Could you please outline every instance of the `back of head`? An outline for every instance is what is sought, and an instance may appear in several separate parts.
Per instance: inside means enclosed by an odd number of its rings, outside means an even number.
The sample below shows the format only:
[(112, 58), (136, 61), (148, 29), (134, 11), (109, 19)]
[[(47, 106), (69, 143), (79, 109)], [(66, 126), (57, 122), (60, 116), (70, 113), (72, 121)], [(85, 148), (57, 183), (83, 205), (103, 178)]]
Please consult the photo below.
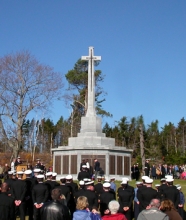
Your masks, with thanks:
[(53, 200), (59, 200), (61, 195), (61, 190), (58, 188), (54, 189), (53, 189), (51, 193), (51, 196)]
[(78, 197), (76, 205), (76, 209), (79, 210), (83, 210), (87, 208), (89, 204), (88, 203), (87, 197), (83, 196), (79, 196), (81, 197)]
[(1, 184), (1, 192), (8, 192), (9, 188), (9, 185), (5, 182)]
[(166, 199), (162, 201), (161, 204), (161, 210), (164, 211), (170, 211), (171, 209), (175, 209), (175, 207), (172, 201), (167, 199)]
[(112, 215), (113, 214), (114, 214), (118, 212), (120, 206), (118, 202), (119, 201), (113, 200), (111, 202), (110, 200), (108, 207)]
[(153, 207), (159, 208), (160, 206), (160, 200), (158, 199), (152, 199), (150, 203), (150, 206)]

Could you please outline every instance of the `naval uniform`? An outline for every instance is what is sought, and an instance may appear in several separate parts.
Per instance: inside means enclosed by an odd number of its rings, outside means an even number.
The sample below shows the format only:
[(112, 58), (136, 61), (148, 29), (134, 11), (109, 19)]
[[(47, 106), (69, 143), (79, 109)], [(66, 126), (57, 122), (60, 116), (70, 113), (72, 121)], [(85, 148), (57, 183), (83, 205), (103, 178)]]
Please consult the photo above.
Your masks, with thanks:
[(11, 193), (12, 197), (16, 200), (20, 200), (21, 202), (19, 206), (16, 206), (15, 204), (15, 212), (17, 216), (19, 210), (20, 220), (25, 220), (25, 197), (27, 189), (27, 185), (26, 185), (25, 181), (24, 181), (20, 179), (15, 180), (17, 181), (13, 181), (11, 189)]
[(100, 205), (100, 212), (102, 216), (104, 215), (104, 211), (108, 209), (108, 206), (109, 202), (116, 199), (114, 193), (113, 193), (109, 191), (104, 191), (104, 192), (100, 194), (98, 198)]
[(33, 187), (32, 193), (32, 197), (34, 205), (34, 220), (41, 220), (41, 208), (36, 208), (35, 204), (45, 204), (43, 203), (47, 202), (48, 197), (49, 193), (48, 188), (44, 183), (39, 183)]

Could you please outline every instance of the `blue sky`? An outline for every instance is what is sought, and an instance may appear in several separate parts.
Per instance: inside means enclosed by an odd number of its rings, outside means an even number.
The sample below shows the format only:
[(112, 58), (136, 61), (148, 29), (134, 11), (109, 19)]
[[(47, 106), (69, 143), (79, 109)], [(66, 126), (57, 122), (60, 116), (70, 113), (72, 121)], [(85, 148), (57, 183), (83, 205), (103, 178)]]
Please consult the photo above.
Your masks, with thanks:
[[(99, 66), (105, 76), (102, 86), (107, 93), (106, 101), (103, 105), (106, 110), (113, 114), (113, 119), (103, 118), (103, 125), (107, 122), (112, 126), (124, 116), (131, 118), (143, 115), (145, 120), (145, 124), (149, 124), (158, 118), (160, 128), (170, 121), (176, 125), (182, 117), (186, 117), (186, 11), (186, 0), (181, 0), (177, 1), (173, 0), (129, 0), (96, 0), (92, 1), (78, 0), (52, 0), (1, 0), (0, 15), (0, 56), (4, 56), (8, 53), (19, 51), (24, 49), (28, 50), (42, 62), (51, 66), (57, 71), (64, 75), (72, 68), (77, 60), (83, 55), (88, 55), (88, 46), (94, 46), (95, 55), (102, 56), (102, 60)], [(67, 119), (70, 111), (63, 102), (54, 103), (52, 112), (45, 113), (44, 117), (49, 117), (55, 122), (62, 116)]]

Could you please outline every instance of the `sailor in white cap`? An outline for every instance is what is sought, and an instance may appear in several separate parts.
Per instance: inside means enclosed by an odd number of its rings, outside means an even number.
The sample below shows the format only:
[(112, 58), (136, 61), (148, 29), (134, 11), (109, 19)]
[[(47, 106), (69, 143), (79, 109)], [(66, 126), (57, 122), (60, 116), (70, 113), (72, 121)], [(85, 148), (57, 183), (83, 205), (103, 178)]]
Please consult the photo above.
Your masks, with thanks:
[(56, 180), (57, 174), (58, 173), (54, 172), (52, 174), (52, 181), (53, 189), (59, 186), (60, 185)]
[[(13, 182), (14, 181), (13, 176), (14, 171), (9, 171), (8, 173), (8, 177), (10, 178), (8, 178), (3, 181), (6, 182), (11, 190), (11, 186)], [(10, 196), (11, 192), (11, 191), (9, 191), (8, 193)]]
[(144, 191), (144, 189), (140, 191), (140, 192), (139, 194), (139, 189), (137, 195), (139, 202), (139, 208), (140, 212), (145, 209), (149, 206), (151, 200), (155, 198), (157, 198), (158, 194), (156, 190), (152, 188), (153, 179), (147, 178), (145, 180), (146, 187)]
[(123, 178), (122, 182), (121, 183), (121, 187), (118, 188), (118, 201), (119, 199), (120, 207), (119, 212), (123, 213), (123, 215), (124, 213), (127, 219), (132, 219), (132, 212), (133, 204), (132, 206), (134, 195), (134, 188), (129, 186), (128, 187), (128, 182), (126, 178)]
[(182, 191), (181, 192), (181, 187), (182, 186), (178, 185), (176, 186), (179, 191), (180, 197), (180, 198), (178, 206), (178, 212), (182, 218), (183, 220), (184, 218), (184, 209), (185, 197)]
[(27, 189), (25, 197), (26, 201), (25, 202), (25, 209), (28, 214), (29, 218), (29, 219), (33, 219), (33, 207), (32, 192), (32, 188), (38, 183), (36, 179), (37, 178), (33, 178), (31, 177), (32, 173), (32, 170), (26, 170), (24, 173), (26, 177), (25, 181), (27, 186)]
[(84, 163), (84, 165), (82, 165), (82, 169), (78, 174), (77, 178), (79, 181), (84, 179), (87, 178), (88, 178), (89, 180), (90, 176), (89, 172), (87, 172), (87, 167)]
[(100, 195), (103, 190), (102, 177), (101, 176), (97, 176), (97, 185), (96, 183), (94, 187), (96, 195), (97, 195), (98, 197), (99, 193)]
[(176, 186), (173, 185), (174, 180), (173, 177), (168, 177), (166, 180), (168, 188), (167, 186), (163, 191), (164, 197), (167, 199), (171, 200), (175, 206), (176, 210), (178, 208), (179, 200), (180, 195), (178, 189), (177, 190)]
[(107, 182), (103, 184), (103, 192), (99, 195), (98, 200), (99, 205), (100, 203), (100, 211), (102, 216), (103, 216), (105, 212), (108, 208), (108, 205), (110, 201), (115, 200), (116, 200), (116, 196), (114, 192), (112, 191), (111, 193), (110, 188), (110, 183)]
[(25, 219), (25, 201), (26, 191), (27, 189), (26, 182), (22, 180), (23, 174), (24, 174), (23, 171), (18, 171), (17, 174), (17, 178), (19, 178), (15, 181), (13, 181), (11, 188), (12, 196), (15, 200), (15, 212), (17, 216), (18, 212), (20, 213), (19, 215), (21, 220)]
[(75, 191), (76, 192), (78, 191), (78, 187), (77, 183), (73, 182), (73, 178), (71, 174), (70, 174), (66, 176), (66, 187), (67, 185), (70, 189), (71, 187), (71, 197), (69, 203), (70, 204), (69, 208), (71, 213), (73, 213), (76, 209), (76, 204), (74, 198)]
[(39, 175), (41, 170), (39, 168), (36, 168), (32, 171), (34, 172), (34, 176), (36, 179), (38, 174)]
[(66, 200), (67, 201), (63, 200), (65, 204), (66, 201), (66, 205), (68, 205), (70, 200), (71, 192), (71, 188), (67, 186), (66, 185), (66, 180), (65, 176), (61, 176), (60, 179), (60, 186), (56, 187), (59, 188), (61, 190), (61, 194), (65, 196)]
[(49, 195), (50, 193), (48, 188), (46, 184), (43, 183), (44, 177), (44, 175), (43, 174), (39, 174), (38, 176), (37, 174), (38, 184), (34, 186), (32, 192), (32, 196), (34, 207), (34, 219), (42, 219), (40, 218), (41, 214), (41, 211), (44, 204), (45, 203), (48, 201)]

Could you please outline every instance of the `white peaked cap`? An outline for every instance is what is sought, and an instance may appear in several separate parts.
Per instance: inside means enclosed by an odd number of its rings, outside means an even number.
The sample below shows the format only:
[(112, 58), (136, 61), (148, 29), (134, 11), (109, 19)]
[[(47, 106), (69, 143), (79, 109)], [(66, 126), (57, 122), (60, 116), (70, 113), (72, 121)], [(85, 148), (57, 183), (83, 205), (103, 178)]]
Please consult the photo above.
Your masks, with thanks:
[(109, 188), (111, 184), (107, 182), (103, 184), (103, 187), (108, 188)]
[(122, 184), (127, 184), (127, 180), (125, 179), (123, 179), (121, 183)]
[(67, 175), (66, 178), (68, 180), (72, 179), (72, 175)]
[(86, 165), (82, 165), (82, 168), (87, 168), (87, 166)]
[(146, 176), (142, 176), (142, 180), (144, 180), (150, 177)]
[(165, 177), (166, 179), (171, 178), (172, 178), (172, 175), (166, 175)]
[(44, 175), (41, 174), (36, 177), (39, 179), (45, 178), (44, 177)]
[(42, 170), (37, 168), (35, 169), (34, 170), (35, 173), (38, 173)]
[(181, 186), (177, 187), (178, 190), (182, 189), (181, 188)]
[(110, 182), (110, 180), (109, 179), (105, 179), (104, 182)]
[(51, 176), (52, 174), (52, 172), (48, 172), (47, 171), (46, 176)]
[(159, 187), (161, 185), (159, 184), (155, 184), (155, 187)]
[(8, 171), (8, 174), (13, 174), (13, 171)]
[(167, 182), (173, 182), (174, 180), (172, 177), (171, 178), (167, 178), (166, 181)]
[(94, 181), (88, 181), (90, 182), (86, 182), (85, 185), (90, 185), (94, 183)]
[(31, 170), (27, 170), (23, 173), (27, 174), (27, 175), (32, 173), (32, 171)]
[(137, 181), (136, 184), (137, 185), (144, 184), (141, 182)]
[(85, 183), (82, 179), (80, 182), (79, 180), (79, 185), (85, 185)]
[(147, 178), (145, 179), (145, 183), (149, 184), (153, 183), (153, 179)]
[(57, 176), (57, 174), (58, 173), (54, 172), (53, 171), (52, 176)]

